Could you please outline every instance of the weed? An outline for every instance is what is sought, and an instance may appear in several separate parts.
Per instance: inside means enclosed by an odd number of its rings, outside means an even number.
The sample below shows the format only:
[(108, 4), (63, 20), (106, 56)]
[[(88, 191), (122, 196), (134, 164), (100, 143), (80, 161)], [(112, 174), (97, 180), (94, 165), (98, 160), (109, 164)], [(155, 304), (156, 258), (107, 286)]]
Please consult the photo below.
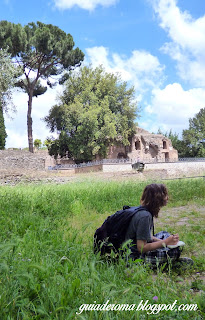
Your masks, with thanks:
[[(104, 220), (109, 215), (120, 209), (124, 205), (138, 205), (145, 182), (125, 182), (127, 183), (82, 181), (83, 182), (64, 185), (21, 185), (14, 187), (0, 187), (1, 228), (0, 263), (0, 282), (1, 286), (0, 301), (0, 319), (57, 319), (61, 320), (74, 319), (110, 320), (143, 319), (202, 319), (204, 315), (204, 300), (201, 296), (193, 294), (185, 283), (186, 278), (196, 272), (203, 272), (205, 265), (203, 254), (204, 243), (203, 228), (203, 215), (194, 210), (189, 216), (189, 223), (184, 226), (177, 224), (177, 220), (170, 216), (162, 217), (160, 228), (172, 231), (178, 232), (185, 243), (184, 255), (192, 256), (195, 262), (195, 270), (181, 274), (179, 283), (177, 274), (171, 270), (166, 271), (161, 269), (154, 271), (143, 265), (142, 261), (130, 262), (128, 267), (126, 260), (120, 258), (118, 262), (112, 263), (102, 260), (92, 252), (93, 235), (95, 230)], [(178, 304), (185, 304), (198, 303), (198, 311), (182, 312), (162, 311), (156, 315), (149, 315), (144, 311), (83, 311), (80, 315), (76, 314), (82, 304), (105, 304), (108, 299), (110, 304), (139, 304), (141, 300), (151, 303), (160, 303), (169, 304), (177, 300)], [(170, 193), (170, 200), (168, 208), (192, 204), (199, 205), (204, 205), (205, 193), (205, 186), (202, 180), (193, 179), (193, 181), (168, 181), (167, 185)], [(192, 282), (192, 287), (203, 292), (203, 281), (197, 280)], [(176, 215), (180, 219), (187, 214), (180, 215), (180, 210)], [(156, 229), (159, 227), (156, 221)]]

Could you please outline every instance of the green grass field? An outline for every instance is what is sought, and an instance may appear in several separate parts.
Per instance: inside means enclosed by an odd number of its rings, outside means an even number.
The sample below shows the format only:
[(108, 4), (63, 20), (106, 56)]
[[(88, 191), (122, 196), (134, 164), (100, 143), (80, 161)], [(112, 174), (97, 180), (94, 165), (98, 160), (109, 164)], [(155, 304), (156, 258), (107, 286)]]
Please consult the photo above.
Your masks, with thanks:
[[(169, 205), (164, 208), (155, 224), (155, 231), (165, 230), (179, 233), (180, 237), (186, 244), (183, 255), (190, 257), (194, 260), (194, 267), (188, 270), (153, 270), (141, 264), (130, 264), (128, 268), (124, 260), (120, 259), (118, 263), (108, 263), (95, 256), (92, 251), (93, 235), (96, 228), (100, 226), (107, 216), (122, 208), (123, 205), (138, 205), (141, 194), (145, 186), (145, 182), (100, 182), (89, 180), (62, 185), (20, 185), (13, 187), (0, 187), (0, 223), (1, 227), (0, 258), (0, 320), (33, 319), (59, 319), (63, 320), (72, 319), (114, 320), (123, 319), (204, 319), (205, 315), (204, 273), (205, 267), (204, 251), (205, 243), (204, 237), (205, 191), (205, 181), (201, 179), (166, 181), (170, 196)], [(178, 304), (197, 304), (198, 311), (162, 311), (155, 315), (149, 314), (145, 311), (82, 311), (80, 315), (76, 314), (82, 304), (105, 304), (108, 299), (110, 304), (139, 304), (141, 300), (148, 300), (150, 304), (172, 304), (176, 299)], [(152, 297), (158, 297), (157, 302)]]

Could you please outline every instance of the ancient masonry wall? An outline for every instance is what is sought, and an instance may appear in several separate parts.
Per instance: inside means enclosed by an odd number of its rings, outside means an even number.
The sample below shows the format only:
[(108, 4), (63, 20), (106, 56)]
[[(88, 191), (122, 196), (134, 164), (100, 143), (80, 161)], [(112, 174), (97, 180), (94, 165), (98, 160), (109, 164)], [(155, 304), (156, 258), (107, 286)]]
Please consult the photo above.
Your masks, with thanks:
[[(46, 150), (37, 152), (33, 154), (27, 151), (17, 150), (0, 150), (0, 170), (22, 170), (22, 172), (28, 170), (46, 170), (50, 167), (55, 166), (56, 162), (53, 158), (49, 156)], [(155, 170), (165, 170), (168, 177), (178, 177), (198, 175), (201, 176), (205, 176), (205, 161), (184, 161), (182, 162), (177, 162), (151, 163), (147, 163), (144, 168), (144, 172), (152, 171), (154, 175)], [(116, 164), (105, 164), (101, 165), (82, 168), (74, 168), (68, 171), (73, 174), (78, 173), (96, 171), (110, 172), (133, 171), (131, 163), (120, 163)], [(69, 170), (65, 170), (65, 173)]]
[[(201, 161), (193, 162), (189, 162), (183, 161), (185, 162), (165, 163), (153, 163), (145, 164), (144, 173), (151, 172), (153, 177), (159, 173), (159, 172), (163, 172), (163, 176), (168, 178), (196, 176), (205, 176), (205, 162)], [(78, 168), (65, 170), (59, 170), (59, 172), (64, 171), (65, 176), (68, 172), (73, 174), (82, 173), (95, 172), (99, 171), (108, 172), (134, 172), (131, 163), (117, 163), (115, 164), (107, 164), (95, 165), (87, 167)]]
[(35, 153), (33, 154), (28, 151), (16, 150), (0, 150), (0, 169), (9, 170), (21, 169), (24, 170), (44, 170), (48, 168), (48, 166), (52, 166), (55, 165), (55, 160), (51, 157), (50, 157), (46, 151), (40, 152)]
[(144, 169), (145, 171), (152, 170), (152, 171), (157, 170), (166, 170), (169, 177), (184, 176), (186, 177), (196, 175), (201, 176), (205, 176), (205, 161), (192, 161), (194, 162), (188, 161), (183, 161), (183, 162), (163, 163), (153, 163), (145, 164), (145, 168)]
[(117, 164), (103, 164), (103, 172), (117, 172), (128, 171), (132, 171), (132, 168), (131, 163), (121, 163)]
[[(184, 177), (193, 176), (205, 176), (205, 161), (197, 161), (193, 162), (187, 161), (182, 161), (184, 162), (162, 163), (152, 163), (146, 164), (145, 163), (144, 172), (151, 171), (152, 171), (154, 175), (154, 171), (162, 170), (166, 171), (167, 178), (168, 177), (181, 177), (186, 176)], [(106, 172), (133, 171), (131, 164), (127, 163), (128, 164), (109, 164), (103, 165), (103, 171)]]

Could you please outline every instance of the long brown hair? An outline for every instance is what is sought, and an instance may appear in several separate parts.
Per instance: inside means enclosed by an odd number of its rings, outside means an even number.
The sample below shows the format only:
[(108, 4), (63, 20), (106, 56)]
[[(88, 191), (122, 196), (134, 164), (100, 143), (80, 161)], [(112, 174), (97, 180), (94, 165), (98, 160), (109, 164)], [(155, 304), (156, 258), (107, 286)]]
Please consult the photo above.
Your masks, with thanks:
[(160, 208), (167, 204), (166, 203), (168, 198), (168, 191), (165, 185), (163, 184), (149, 184), (151, 185), (147, 185), (144, 190), (140, 201), (141, 205), (146, 207), (148, 211), (152, 214), (153, 217), (158, 217), (158, 215)]

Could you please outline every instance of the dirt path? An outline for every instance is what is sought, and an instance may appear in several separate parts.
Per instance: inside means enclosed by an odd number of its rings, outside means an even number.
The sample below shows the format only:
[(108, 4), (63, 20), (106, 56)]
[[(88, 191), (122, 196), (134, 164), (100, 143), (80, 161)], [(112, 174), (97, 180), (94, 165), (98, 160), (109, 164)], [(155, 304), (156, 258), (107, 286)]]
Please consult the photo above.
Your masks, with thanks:
[(16, 185), (20, 183), (55, 183), (60, 184), (67, 183), (75, 181), (81, 181), (89, 179), (97, 180), (102, 181), (117, 181), (121, 182), (130, 180), (133, 181), (157, 181), (168, 178), (166, 170), (162, 170), (146, 171), (142, 173), (134, 170), (133, 171), (115, 172), (98, 172), (80, 173), (76, 174), (69, 170), (55, 171), (34, 171), (11, 169), (13, 170), (0, 170), (0, 185)]

